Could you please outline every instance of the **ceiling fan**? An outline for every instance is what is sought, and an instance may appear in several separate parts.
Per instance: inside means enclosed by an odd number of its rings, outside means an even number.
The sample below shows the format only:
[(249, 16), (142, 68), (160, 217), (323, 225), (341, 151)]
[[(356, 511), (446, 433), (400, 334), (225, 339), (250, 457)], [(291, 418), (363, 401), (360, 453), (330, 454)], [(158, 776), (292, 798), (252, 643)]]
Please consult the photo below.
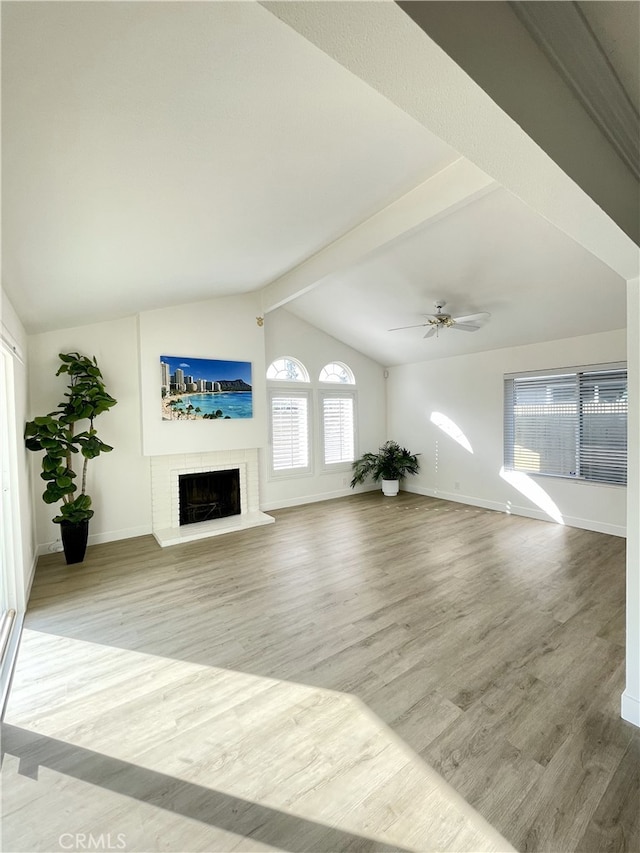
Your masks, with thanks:
[(425, 315), (425, 322), (418, 324), (390, 329), (387, 331), (395, 331), (414, 328), (425, 327), (427, 328), (424, 338), (432, 337), (435, 333), (436, 337), (441, 328), (450, 328), (459, 329), (465, 331), (476, 331), (481, 328), (481, 323), (487, 320), (491, 315), (487, 312), (483, 312), (457, 317), (453, 317), (449, 314), (442, 311), (447, 302), (437, 299), (434, 306), (437, 313)]

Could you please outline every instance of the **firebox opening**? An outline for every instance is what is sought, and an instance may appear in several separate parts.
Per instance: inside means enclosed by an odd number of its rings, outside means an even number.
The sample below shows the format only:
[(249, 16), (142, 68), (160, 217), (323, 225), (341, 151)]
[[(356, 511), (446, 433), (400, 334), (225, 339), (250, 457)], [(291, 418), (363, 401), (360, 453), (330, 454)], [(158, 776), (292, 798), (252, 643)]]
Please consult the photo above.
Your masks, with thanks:
[(239, 469), (228, 470), (179, 475), (179, 522), (181, 526), (241, 514), (240, 489), (240, 474)]

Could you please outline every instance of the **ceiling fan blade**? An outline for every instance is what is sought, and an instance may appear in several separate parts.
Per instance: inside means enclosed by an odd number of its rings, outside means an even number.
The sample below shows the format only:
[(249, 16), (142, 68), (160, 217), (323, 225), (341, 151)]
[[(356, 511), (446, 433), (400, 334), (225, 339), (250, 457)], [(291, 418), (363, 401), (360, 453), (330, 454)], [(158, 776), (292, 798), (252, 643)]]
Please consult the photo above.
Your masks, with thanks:
[(435, 325), (430, 328), (429, 328), (424, 336), (424, 338), (428, 338), (433, 336), (436, 332), (437, 331), (437, 327)]
[(425, 322), (419, 324), (407, 326), (399, 327), (395, 327), (386, 331), (393, 331), (416, 328), (419, 328), (431, 325), (435, 326), (439, 324), (439, 320), (437, 315), (431, 314), (424, 314)]
[(491, 314), (487, 312), (483, 312), (474, 314), (458, 317), (453, 318), (455, 324), (473, 322), (480, 320), (485, 320), (489, 318)]
[(417, 328), (421, 328), (428, 324), (426, 323), (422, 323), (420, 324), (401, 327), (397, 327), (386, 330), (388, 331), (394, 331), (408, 329)]
[(455, 322), (451, 328), (457, 329), (465, 331), (476, 331), (480, 329), (480, 326)]

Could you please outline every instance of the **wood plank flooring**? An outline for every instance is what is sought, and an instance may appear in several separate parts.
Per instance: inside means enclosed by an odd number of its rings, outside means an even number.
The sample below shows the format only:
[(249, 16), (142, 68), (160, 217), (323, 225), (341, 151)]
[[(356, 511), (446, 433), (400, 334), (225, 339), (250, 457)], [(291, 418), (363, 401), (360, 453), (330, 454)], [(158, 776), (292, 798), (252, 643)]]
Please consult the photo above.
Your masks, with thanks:
[(66, 567), (61, 554), (43, 558), (38, 566), (4, 732), (4, 850), (59, 850), (83, 833), (125, 844), (125, 850), (286, 850), (297, 851), (432, 850), (607, 851), (640, 852), (640, 732), (619, 718), (620, 695), (624, 687), (624, 540), (405, 493), (393, 500), (376, 492), (274, 512), (276, 524), (161, 550), (150, 537), (91, 547), (82, 567)]

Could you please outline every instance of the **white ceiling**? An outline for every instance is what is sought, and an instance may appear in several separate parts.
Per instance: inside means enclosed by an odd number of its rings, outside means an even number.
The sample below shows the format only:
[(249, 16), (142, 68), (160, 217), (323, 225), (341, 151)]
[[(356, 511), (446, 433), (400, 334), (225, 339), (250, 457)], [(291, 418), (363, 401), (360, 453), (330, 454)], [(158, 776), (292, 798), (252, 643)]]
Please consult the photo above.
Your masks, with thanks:
[(156, 307), (260, 288), (455, 158), (454, 152), (255, 3), (5, 3), (3, 10), (3, 177), (4, 281), (17, 310), (31, 330), (59, 327)]
[[(2, 7), (3, 285), (29, 331), (35, 332), (123, 316), (156, 307), (262, 289), (429, 178), (462, 158), (428, 130), (259, 5), (245, 3), (36, 3), (4, 2)], [(625, 291), (622, 278), (503, 189), (496, 186), (485, 194), (473, 195), (324, 277), (314, 288), (286, 304), (292, 312), (386, 365), (624, 327)], [(489, 310), (492, 321), (477, 334), (449, 331), (424, 342), (420, 330), (388, 333), (388, 327), (418, 323), (439, 296), (454, 315)]]
[[(498, 188), (444, 217), (415, 230), (347, 268), (325, 278), (321, 285), (287, 304), (289, 310), (387, 366), (616, 329), (625, 326), (626, 283), (607, 266), (534, 213), (502, 188)], [(447, 300), (446, 311), (454, 316), (489, 311), (492, 318), (476, 333), (447, 328), (425, 341), (423, 328), (389, 332), (390, 328), (421, 323), (439, 297)]]

